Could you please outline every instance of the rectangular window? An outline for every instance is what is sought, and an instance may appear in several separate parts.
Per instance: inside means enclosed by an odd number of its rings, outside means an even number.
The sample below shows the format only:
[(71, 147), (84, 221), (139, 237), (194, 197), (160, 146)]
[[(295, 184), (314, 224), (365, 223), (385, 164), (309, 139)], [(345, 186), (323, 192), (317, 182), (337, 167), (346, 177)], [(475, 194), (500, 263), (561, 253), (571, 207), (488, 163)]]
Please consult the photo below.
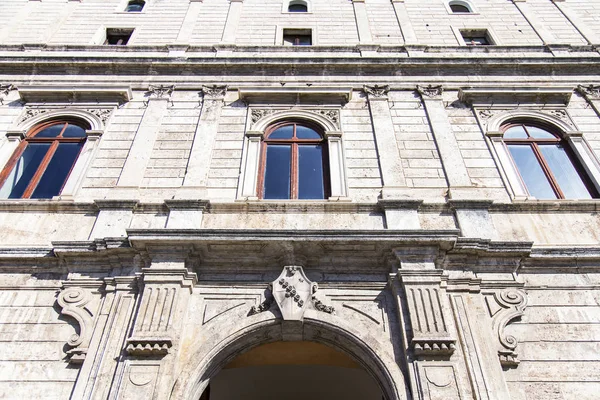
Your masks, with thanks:
[(312, 33), (310, 29), (283, 29), (283, 45), (290, 46), (307, 46), (312, 45)]
[(104, 43), (106, 45), (113, 45), (117, 46), (126, 45), (130, 39), (133, 33), (134, 29), (130, 28), (107, 28), (106, 33), (106, 39)]
[(490, 38), (490, 36), (486, 30), (478, 29), (480, 30), (460, 30), (461, 35), (464, 41), (465, 45), (470, 46), (483, 46), (490, 45), (494, 44)]

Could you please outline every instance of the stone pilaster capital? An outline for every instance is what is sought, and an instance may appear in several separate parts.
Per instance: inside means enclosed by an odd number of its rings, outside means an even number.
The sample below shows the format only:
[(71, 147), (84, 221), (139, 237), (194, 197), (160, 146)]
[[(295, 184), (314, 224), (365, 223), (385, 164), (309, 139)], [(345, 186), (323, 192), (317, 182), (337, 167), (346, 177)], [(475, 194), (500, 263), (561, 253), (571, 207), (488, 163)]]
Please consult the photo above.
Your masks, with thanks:
[(201, 92), (204, 97), (204, 99), (209, 100), (223, 100), (226, 94), (227, 90), (227, 85), (213, 85), (209, 86), (203, 86)]
[(372, 85), (374, 86), (363, 85), (363, 90), (368, 96), (369, 100), (387, 100), (387, 95), (390, 90), (390, 85)]
[(418, 85), (417, 90), (422, 97), (424, 98), (435, 99), (439, 99), (443, 93), (443, 89), (442, 85), (432, 85), (424, 86)]
[(147, 93), (150, 99), (169, 99), (175, 89), (175, 85), (149, 85)]

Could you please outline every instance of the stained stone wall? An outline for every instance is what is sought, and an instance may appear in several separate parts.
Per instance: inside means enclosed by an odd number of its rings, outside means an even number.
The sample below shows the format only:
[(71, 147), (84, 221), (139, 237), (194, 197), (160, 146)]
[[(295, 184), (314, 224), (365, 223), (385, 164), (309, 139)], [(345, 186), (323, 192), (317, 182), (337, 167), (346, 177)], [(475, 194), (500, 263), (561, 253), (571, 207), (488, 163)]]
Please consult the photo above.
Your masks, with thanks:
[[(598, 199), (539, 200), (527, 194), (500, 139), (502, 123), (516, 119), (549, 126), (560, 133), (596, 189), (600, 189), (600, 29), (600, 8), (594, 0), (471, 0), (472, 14), (453, 14), (445, 1), (392, 0), (340, 1), (310, 0), (308, 13), (288, 13), (284, 0), (149, 0), (141, 13), (124, 13), (127, 2), (120, 0), (3, 0), (0, 5), (5, 24), (0, 28), (0, 167), (4, 167), (25, 135), (37, 124), (57, 118), (77, 118), (90, 126), (86, 143), (60, 195), (50, 199), (0, 199), (0, 397), (10, 399), (198, 399), (213, 377), (235, 357), (261, 344), (282, 341), (314, 341), (343, 352), (363, 367), (379, 386), (386, 399), (595, 399), (599, 390), (600, 262)], [(282, 120), (305, 120), (322, 127), (328, 142), (330, 198), (311, 201), (259, 199), (257, 189), (261, 142), (268, 126)], [(311, 29), (313, 46), (282, 46), (282, 29)], [(103, 46), (107, 28), (135, 28), (128, 46)], [(459, 29), (488, 30), (493, 46), (464, 46)]]

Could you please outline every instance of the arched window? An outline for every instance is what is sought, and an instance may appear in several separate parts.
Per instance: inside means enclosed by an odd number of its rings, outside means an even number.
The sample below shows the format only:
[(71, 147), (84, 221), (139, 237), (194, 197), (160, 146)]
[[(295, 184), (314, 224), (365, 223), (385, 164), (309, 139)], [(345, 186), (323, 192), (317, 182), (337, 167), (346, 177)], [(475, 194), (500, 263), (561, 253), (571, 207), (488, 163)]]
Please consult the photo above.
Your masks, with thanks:
[(530, 195), (538, 199), (588, 199), (598, 197), (598, 193), (567, 143), (560, 135), (547, 126), (526, 121), (513, 121), (502, 126), (503, 135), (502, 140), (508, 151), (524, 185)]
[(18, 147), (0, 174), (0, 198), (7, 198), (11, 199), (20, 198), (52, 198), (60, 193), (75, 163), (86, 140), (86, 130), (90, 127), (78, 120), (53, 120), (38, 125), (32, 128)]
[(449, 1), (449, 6), (452, 13), (472, 13), (473, 11), (469, 4), (467, 2), (463, 1), (451, 1), (450, 3)]
[(326, 199), (329, 195), (329, 187), (327, 165), (327, 144), (320, 129), (308, 123), (297, 121), (288, 121), (271, 126), (267, 131), (263, 142), (259, 180), (259, 197), (266, 199)]
[(145, 5), (145, 1), (141, 0), (130, 0), (127, 5), (125, 11), (128, 12), (141, 12), (143, 9)]
[(308, 4), (304, 1), (298, 0), (300, 1), (291, 1), (288, 6), (288, 12), (304, 12), (304, 13), (308, 12)]

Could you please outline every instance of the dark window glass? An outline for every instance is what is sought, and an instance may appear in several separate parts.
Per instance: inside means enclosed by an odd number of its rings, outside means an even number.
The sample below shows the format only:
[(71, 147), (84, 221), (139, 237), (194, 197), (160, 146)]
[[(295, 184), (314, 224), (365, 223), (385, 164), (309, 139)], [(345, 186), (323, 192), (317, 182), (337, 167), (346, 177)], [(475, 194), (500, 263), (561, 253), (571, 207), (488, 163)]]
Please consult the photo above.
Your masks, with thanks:
[(463, 5), (457, 4), (451, 4), (450, 7), (453, 13), (469, 13), (471, 12), (469, 8)]
[(59, 194), (86, 140), (86, 133), (83, 127), (70, 122), (50, 122), (34, 128), (21, 143), (5, 167), (0, 174), (0, 198), (50, 198)]
[(486, 45), (490, 45), (490, 43), (487, 38), (488, 37), (482, 36), (463, 36), (464, 41), (466, 45), (471, 46)]
[(310, 30), (299, 30), (289, 29), (291, 30), (286, 29), (283, 33), (283, 45), (303, 46), (312, 45), (312, 34)]
[(308, 10), (307, 5), (303, 4), (290, 4), (288, 8), (288, 12), (307, 12)]
[(85, 129), (82, 128), (76, 125), (70, 124), (69, 124), (62, 134), (63, 137), (81, 138), (85, 138), (86, 136)]
[(298, 125), (296, 127), (296, 137), (299, 139), (317, 139), (317, 140), (321, 139), (321, 135), (319, 133), (312, 129), (304, 126)]
[(32, 143), (27, 146), (18, 160), (4, 184), (1, 191), (4, 198), (21, 198), (36, 172), (39, 168), (42, 161), (46, 155), (51, 145), (50, 143)]
[(278, 128), (269, 135), (270, 140), (271, 139), (290, 139), (293, 137), (294, 127), (293, 125), (289, 125)]
[(265, 199), (290, 199), (291, 155), (291, 145), (271, 145), (267, 147), (264, 196)]
[(560, 137), (544, 127), (520, 123), (505, 126), (503, 138), (529, 194), (539, 199), (555, 199), (559, 198), (578, 199), (589, 199), (597, 196), (597, 192), (575, 159), (570, 153), (568, 146)]
[(37, 133), (36, 136), (38, 138), (53, 138), (59, 136), (60, 134), (63, 130), (65, 126), (65, 124), (57, 124), (46, 128)]
[(264, 141), (263, 162), (261, 166), (262, 182), (262, 190), (259, 194), (265, 199), (324, 199), (328, 195), (326, 163), (326, 143), (322, 135), (316, 130), (307, 125), (293, 122), (280, 124), (272, 129), (267, 135)]
[(127, 12), (140, 12), (143, 10), (145, 3), (146, 2), (140, 1), (130, 1), (127, 6), (125, 10)]
[(61, 143), (56, 150), (31, 197), (32, 198), (51, 198), (59, 194), (76, 160), (84, 143)]
[(323, 157), (321, 145), (298, 145), (299, 156), (298, 167), (298, 199), (322, 199), (325, 197), (324, 184)]

